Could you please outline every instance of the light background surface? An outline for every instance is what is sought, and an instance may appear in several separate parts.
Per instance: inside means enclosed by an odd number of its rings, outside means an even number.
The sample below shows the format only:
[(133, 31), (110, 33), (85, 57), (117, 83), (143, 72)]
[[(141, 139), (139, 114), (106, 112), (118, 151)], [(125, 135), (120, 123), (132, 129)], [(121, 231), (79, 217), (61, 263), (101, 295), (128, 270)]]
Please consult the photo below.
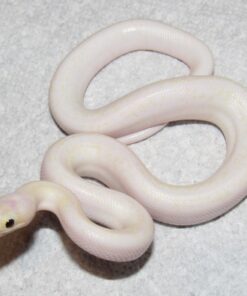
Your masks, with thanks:
[[(144, 18), (158, 20), (189, 32), (204, 41), (211, 49), (215, 58), (215, 73), (232, 79), (247, 86), (247, 0), (186, 1), (182, 0), (124, 1), (75, 1), (1, 0), (0, 5), (0, 136), (0, 193), (7, 193), (26, 182), (39, 178), (40, 165), (46, 149), (55, 141), (64, 136), (52, 119), (48, 109), (48, 89), (53, 74), (59, 62), (77, 44), (96, 31), (116, 22), (133, 18)], [(135, 262), (123, 264), (111, 263), (94, 258), (75, 246), (67, 237), (53, 214), (40, 213), (30, 227), (0, 240), (0, 295), (8, 296), (37, 295), (92, 295), (163, 295), (180, 296), (247, 295), (247, 202), (245, 201), (228, 214), (212, 222), (197, 227), (177, 228), (156, 223), (155, 239), (152, 248), (141, 258)], [(131, 147), (155, 175), (163, 181), (175, 184), (191, 184), (206, 179), (221, 165), (225, 154), (225, 143), (222, 134), (211, 125), (196, 123), (172, 124), (149, 140)], [(86, 94), (86, 106), (94, 108), (101, 106), (136, 88), (157, 80), (187, 74), (188, 70), (183, 64), (167, 56), (148, 52), (138, 52), (122, 57), (104, 69), (93, 81)]]

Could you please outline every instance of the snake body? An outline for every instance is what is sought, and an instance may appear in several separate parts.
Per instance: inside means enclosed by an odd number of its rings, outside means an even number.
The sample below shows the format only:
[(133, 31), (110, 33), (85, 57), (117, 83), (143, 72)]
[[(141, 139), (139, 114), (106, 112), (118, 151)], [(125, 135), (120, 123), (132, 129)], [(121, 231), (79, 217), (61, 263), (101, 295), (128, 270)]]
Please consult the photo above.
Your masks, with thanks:
[[(245, 137), (247, 133), (247, 90), (238, 84), (224, 78), (209, 76), (213, 70), (212, 54), (203, 43), (186, 33), (157, 22), (138, 20), (119, 23), (101, 31), (84, 41), (63, 60), (53, 78), (50, 90), (50, 109), (57, 123), (68, 133), (76, 133), (60, 140), (49, 148), (42, 163), (41, 176), (42, 181), (32, 182), (22, 186), (13, 193), (0, 198), (0, 233), (3, 235), (28, 224), (38, 210), (47, 210), (55, 213), (69, 236), (78, 245), (93, 255), (109, 260), (120, 261), (134, 260), (145, 252), (153, 238), (153, 225), (152, 218), (165, 223), (177, 225), (192, 225), (208, 221), (223, 214), (241, 201), (247, 192), (247, 142)], [(210, 178), (197, 184), (186, 186), (169, 185), (161, 182), (150, 173), (138, 158), (124, 143), (136, 142), (153, 134), (163, 127), (167, 122), (192, 119), (210, 122), (218, 126), (224, 134), (227, 145), (227, 153), (223, 164)], [(136, 50), (152, 50), (168, 54), (181, 60), (190, 67), (192, 76), (160, 81), (141, 88), (98, 110), (88, 110), (80, 103), (89, 83), (96, 73), (109, 62), (121, 55)], [(83, 177), (95, 178), (105, 184), (107, 188), (80, 178)]]
[[(127, 53), (139, 50), (149, 50), (167, 54), (180, 60), (190, 68), (190, 75), (210, 75), (213, 71), (213, 58), (211, 53), (205, 44), (189, 34), (171, 27), (159, 22), (143, 20), (133, 20), (115, 24), (93, 35), (76, 47), (62, 62), (58, 68), (52, 80), (49, 99), (50, 107), (51, 112), (59, 126), (68, 133), (92, 132), (109, 135), (115, 138), (120, 138), (121, 141), (128, 144), (139, 141), (146, 138), (160, 130), (164, 125), (164, 123), (154, 126), (148, 121), (143, 120), (142, 116), (138, 117), (141, 112), (141, 110), (136, 114), (134, 109), (136, 105), (132, 102), (132, 98), (135, 93), (127, 95), (102, 108), (95, 110), (87, 110), (82, 103), (82, 99), (91, 80), (103, 67), (115, 59)], [(140, 101), (143, 96), (147, 96), (146, 88), (138, 91)], [(150, 97), (149, 105), (154, 105)], [(150, 108), (157, 109), (158, 105)], [(142, 106), (148, 106), (144, 103)], [(151, 120), (152, 114), (149, 115)]]

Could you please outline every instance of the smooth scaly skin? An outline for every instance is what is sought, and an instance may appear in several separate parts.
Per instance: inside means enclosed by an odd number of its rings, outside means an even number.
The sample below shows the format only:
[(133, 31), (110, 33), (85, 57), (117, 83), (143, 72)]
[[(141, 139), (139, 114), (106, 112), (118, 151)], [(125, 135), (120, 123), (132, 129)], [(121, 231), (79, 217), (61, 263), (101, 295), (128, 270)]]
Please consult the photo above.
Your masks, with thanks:
[[(82, 103), (82, 99), (90, 82), (97, 73), (106, 65), (115, 59), (127, 53), (139, 50), (149, 50), (167, 54), (180, 60), (190, 67), (190, 75), (211, 75), (213, 71), (213, 58), (211, 52), (205, 44), (191, 35), (185, 32), (166, 25), (160, 22), (144, 20), (132, 20), (115, 24), (93, 35), (83, 42), (67, 55), (58, 68), (52, 80), (50, 91), (50, 108), (53, 116), (60, 127), (69, 134), (73, 133), (92, 132), (109, 135), (116, 138), (127, 144), (133, 143), (144, 139), (159, 131), (164, 126), (165, 122), (156, 126), (151, 125), (148, 121), (141, 120), (138, 124), (132, 125), (128, 117), (123, 117), (122, 113), (132, 113), (132, 105), (128, 105), (130, 94), (102, 108), (95, 110), (89, 110), (84, 107)], [(152, 107), (157, 109), (158, 105)]]
[[(151, 243), (153, 238), (153, 220), (145, 209), (133, 199), (120, 192), (105, 189), (105, 199), (101, 200), (102, 196), (98, 196), (98, 203), (97, 207), (100, 208), (100, 203), (106, 211), (100, 214), (102, 218), (97, 221), (109, 228), (98, 225), (92, 221), (85, 215), (84, 210), (79, 201), (71, 192), (62, 186), (54, 183), (42, 181), (27, 184), (18, 189), (15, 193), (20, 197), (20, 202), (25, 199), (30, 201), (33, 206), (33, 211), (28, 210), (33, 216), (36, 211), (43, 210), (47, 210), (56, 214), (69, 237), (79, 246), (94, 255), (102, 258), (114, 261), (127, 261), (135, 259), (145, 252)], [(97, 220), (98, 212), (95, 218), (92, 214), (92, 219)], [(83, 189), (79, 194), (83, 197)], [(107, 193), (111, 197), (107, 198)]]
[[(212, 61), (211, 54), (204, 45), (189, 35), (155, 22), (145, 21), (135, 21), (118, 24), (97, 34), (73, 51), (61, 65), (54, 78), (51, 88), (51, 109), (55, 118), (62, 128), (68, 132), (98, 132), (121, 138), (122, 141), (129, 143), (151, 135), (168, 121), (194, 119), (209, 121), (219, 126), (225, 135), (227, 143), (227, 155), (223, 165), (211, 178), (198, 184), (189, 186), (175, 186), (164, 184), (151, 175), (136, 156), (123, 144), (104, 135), (90, 134), (74, 135), (59, 141), (48, 150), (42, 165), (42, 178), (56, 183), (44, 181), (25, 184), (14, 193), (0, 198), (0, 233), (5, 234), (28, 224), (38, 210), (49, 210), (57, 215), (65, 230), (74, 242), (92, 254), (105, 259), (117, 261), (133, 260), (142, 254), (151, 243), (153, 236), (153, 225), (150, 217), (143, 207), (120, 191), (127, 193), (145, 206), (152, 216), (160, 221), (177, 225), (189, 225), (204, 222), (220, 215), (238, 203), (247, 192), (246, 172), (247, 158), (247, 144), (245, 137), (247, 130), (247, 95), (245, 89), (227, 79), (208, 77), (189, 77), (158, 82), (138, 90), (107, 106), (92, 112), (79, 105), (81, 96), (93, 75), (107, 63), (121, 54), (138, 49), (149, 49), (162, 51), (181, 59), (191, 67), (192, 74), (205, 75), (212, 73)], [(79, 176), (93, 177), (108, 185), (113, 190), (84, 181)], [(6, 222), (14, 218), (15, 224), (11, 229), (6, 229)], [(110, 228), (104, 228), (90, 221), (87, 217)]]
[[(105, 188), (99, 187), (81, 180), (78, 176), (92, 177), (101, 181), (111, 188), (124, 192), (133, 197), (145, 207), (154, 219), (166, 223), (178, 225), (192, 225), (208, 221), (224, 213), (242, 200), (247, 192), (247, 143), (246, 139), (247, 131), (247, 90), (235, 83), (223, 78), (207, 76), (209, 77), (191, 77), (175, 79), (155, 83), (133, 93), (117, 104), (114, 111), (123, 118), (128, 118), (129, 126), (135, 126), (137, 122), (147, 122), (152, 126), (158, 125), (164, 122), (190, 119), (212, 122), (222, 130), (226, 139), (227, 147), (227, 154), (223, 164), (214, 175), (205, 181), (194, 185), (186, 186), (177, 186), (164, 184), (151, 175), (136, 156), (123, 144), (109, 137), (95, 134), (80, 134), (67, 137), (51, 147), (44, 159), (42, 174), (43, 178), (62, 184), (76, 194), (80, 200), (86, 213), (91, 217), (96, 217), (99, 222), (102, 214), (109, 208), (106, 202), (103, 208), (98, 208), (98, 203), (103, 195), (105, 200)], [(83, 190), (83, 194), (79, 193)]]

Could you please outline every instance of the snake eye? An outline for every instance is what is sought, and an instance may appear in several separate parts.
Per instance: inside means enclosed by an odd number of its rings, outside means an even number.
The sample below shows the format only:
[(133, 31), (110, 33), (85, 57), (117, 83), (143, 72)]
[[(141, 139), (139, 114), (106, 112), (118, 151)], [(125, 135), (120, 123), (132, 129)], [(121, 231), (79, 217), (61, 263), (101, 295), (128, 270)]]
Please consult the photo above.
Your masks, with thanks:
[(14, 226), (15, 222), (14, 219), (9, 219), (6, 223), (6, 225), (5, 223), (6, 228), (10, 228)]

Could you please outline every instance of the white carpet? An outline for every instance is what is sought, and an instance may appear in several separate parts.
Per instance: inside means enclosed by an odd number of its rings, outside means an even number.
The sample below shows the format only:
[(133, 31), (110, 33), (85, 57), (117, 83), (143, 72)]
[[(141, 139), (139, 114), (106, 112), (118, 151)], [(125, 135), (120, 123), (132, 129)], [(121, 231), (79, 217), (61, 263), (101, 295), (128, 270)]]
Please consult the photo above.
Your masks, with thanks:
[[(0, 0), (0, 114), (1, 118), (0, 129), (0, 193), (10, 192), (24, 183), (39, 178), (40, 163), (47, 148), (55, 141), (64, 136), (52, 120), (47, 103), (50, 80), (58, 64), (67, 52), (89, 35), (110, 24), (132, 18), (145, 18), (159, 20), (192, 33), (206, 43), (211, 49), (215, 58), (215, 73), (232, 79), (246, 85), (247, 61), (247, 2), (243, 0), (216, 0), (212, 1), (200, 0), (174, 0), (132, 1), (134, 0), (82, 1)], [(156, 231), (154, 244), (147, 254), (135, 262), (124, 264), (109, 263), (92, 257), (74, 245), (67, 237), (54, 216), (46, 213), (39, 214), (31, 226), (10, 236), (0, 239), (0, 296), (41, 295), (68, 295), (73, 296), (92, 295), (133, 295), (210, 296), (247, 295), (247, 202), (245, 201), (228, 214), (215, 221), (197, 227), (183, 228), (171, 227), (156, 223)], [(156, 176), (169, 183), (186, 184), (192, 183), (205, 179), (219, 167), (225, 155), (225, 144), (223, 136), (217, 129), (210, 125), (193, 123), (171, 125), (152, 138), (132, 147), (135, 151)], [(136, 88), (156, 80), (187, 74), (188, 70), (183, 64), (171, 58), (155, 53), (140, 52), (123, 57), (104, 69), (95, 79), (87, 91), (86, 105), (92, 107), (100, 106)]]

